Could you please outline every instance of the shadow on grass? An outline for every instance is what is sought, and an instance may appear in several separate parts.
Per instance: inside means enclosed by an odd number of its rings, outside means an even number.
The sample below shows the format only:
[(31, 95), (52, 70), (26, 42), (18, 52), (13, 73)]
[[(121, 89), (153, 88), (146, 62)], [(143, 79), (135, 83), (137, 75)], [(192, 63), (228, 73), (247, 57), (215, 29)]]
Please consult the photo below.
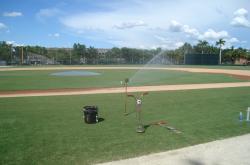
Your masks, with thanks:
[(101, 122), (102, 122), (106, 119), (100, 117), (99, 119), (98, 117), (98, 123)]
[(133, 112), (124, 113), (124, 116), (128, 116), (134, 113), (135, 113), (135, 111), (131, 111)]

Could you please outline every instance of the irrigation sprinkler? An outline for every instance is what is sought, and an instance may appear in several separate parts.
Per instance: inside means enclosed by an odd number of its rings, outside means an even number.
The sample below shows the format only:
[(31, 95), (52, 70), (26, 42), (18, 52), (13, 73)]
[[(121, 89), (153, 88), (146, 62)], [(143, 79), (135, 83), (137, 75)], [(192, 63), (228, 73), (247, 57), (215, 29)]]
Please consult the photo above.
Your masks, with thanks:
[(247, 112), (247, 116), (246, 121), (249, 122), (250, 120), (250, 107), (248, 107)]
[(242, 122), (243, 120), (243, 113), (241, 111), (239, 114), (239, 121)]
[(125, 104), (124, 115), (128, 115), (127, 110), (127, 95), (128, 97), (127, 92), (127, 88), (129, 80), (129, 78), (125, 78), (124, 82), (125, 92)]
[(139, 133), (144, 133), (145, 131), (144, 125), (143, 125), (141, 117), (141, 112), (142, 100), (143, 96), (148, 94), (148, 92), (145, 92), (143, 93), (138, 97), (134, 95), (130, 94), (126, 96), (131, 97), (135, 99), (136, 103), (136, 110), (135, 108), (136, 113), (136, 117), (138, 122), (138, 126), (136, 128), (136, 132)]

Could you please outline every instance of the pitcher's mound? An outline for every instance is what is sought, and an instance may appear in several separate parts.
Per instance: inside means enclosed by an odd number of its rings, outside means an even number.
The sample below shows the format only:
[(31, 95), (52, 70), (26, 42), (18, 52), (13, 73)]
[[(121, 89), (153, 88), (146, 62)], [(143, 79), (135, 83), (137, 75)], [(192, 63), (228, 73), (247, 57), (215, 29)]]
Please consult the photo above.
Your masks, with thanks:
[(100, 75), (100, 73), (87, 71), (65, 71), (63, 72), (58, 72), (52, 73), (49, 75), (56, 76), (95, 76)]

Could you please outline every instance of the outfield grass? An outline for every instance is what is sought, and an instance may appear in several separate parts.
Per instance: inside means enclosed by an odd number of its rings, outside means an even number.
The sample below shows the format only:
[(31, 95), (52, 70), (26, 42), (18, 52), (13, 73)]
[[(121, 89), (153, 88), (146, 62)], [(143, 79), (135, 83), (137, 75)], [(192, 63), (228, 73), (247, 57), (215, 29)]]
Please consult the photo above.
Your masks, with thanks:
[[(225, 69), (242, 70), (250, 70), (250, 66), (249, 65), (245, 66), (247, 65), (172, 65), (154, 64), (145, 64), (149, 67), (158, 67), (175, 68), (200, 68), (217, 69)], [(10, 67), (23, 68), (31, 68), (48, 67), (143, 67), (146, 65), (142, 64), (119, 64), (115, 65), (22, 65), (24, 66), (20, 65), (12, 66)]]
[[(136, 123), (134, 114), (127, 116), (123, 116), (123, 98), (121, 94), (90, 95), (74, 96), (42, 97), (12, 98), (0, 98), (0, 164), (37, 164), (35, 165), (44, 164), (90, 164), (120, 159), (179, 148), (192, 145), (243, 134), (250, 132), (250, 125), (243, 123), (241, 126), (238, 121), (238, 115), (240, 111), (245, 111), (249, 105), (250, 95), (250, 87), (239, 88), (215, 89), (160, 92), (152, 92), (144, 98), (143, 107), (143, 118), (145, 124), (155, 121), (165, 120), (183, 132), (182, 134), (174, 134), (160, 127), (154, 126), (148, 127), (145, 134), (139, 134), (135, 132)], [(84, 105), (98, 105), (100, 110), (100, 115), (106, 120), (94, 125), (88, 125), (83, 123), (81, 110)], [(129, 110), (132, 111), (134, 107), (130, 99)]]
[(62, 72), (62, 70), (51, 70), (49, 71), (4, 71), (0, 72), (0, 91), (15, 90), (23, 90), (46, 89), (71, 88), (113, 87), (117, 87), (121, 86), (120, 82), (126, 78), (133, 78), (129, 86), (148, 85), (177, 84), (207, 83), (232, 82), (247, 81), (235, 78), (228, 75), (219, 74), (199, 73), (182, 72), (178, 71), (154, 70), (146, 70), (142, 71), (134, 70), (89, 70), (100, 73), (102, 74), (98, 76), (90, 76), (86, 77), (78, 76), (63, 77), (55, 76), (50, 76), (51, 73)]

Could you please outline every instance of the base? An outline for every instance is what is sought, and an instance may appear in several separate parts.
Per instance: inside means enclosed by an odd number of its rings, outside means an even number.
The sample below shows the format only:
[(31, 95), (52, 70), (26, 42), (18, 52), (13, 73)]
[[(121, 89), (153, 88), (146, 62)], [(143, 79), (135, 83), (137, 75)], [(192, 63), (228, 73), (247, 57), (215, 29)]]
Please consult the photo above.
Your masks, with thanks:
[(138, 125), (136, 129), (136, 132), (139, 133), (144, 133), (145, 131), (145, 129), (143, 125)]

